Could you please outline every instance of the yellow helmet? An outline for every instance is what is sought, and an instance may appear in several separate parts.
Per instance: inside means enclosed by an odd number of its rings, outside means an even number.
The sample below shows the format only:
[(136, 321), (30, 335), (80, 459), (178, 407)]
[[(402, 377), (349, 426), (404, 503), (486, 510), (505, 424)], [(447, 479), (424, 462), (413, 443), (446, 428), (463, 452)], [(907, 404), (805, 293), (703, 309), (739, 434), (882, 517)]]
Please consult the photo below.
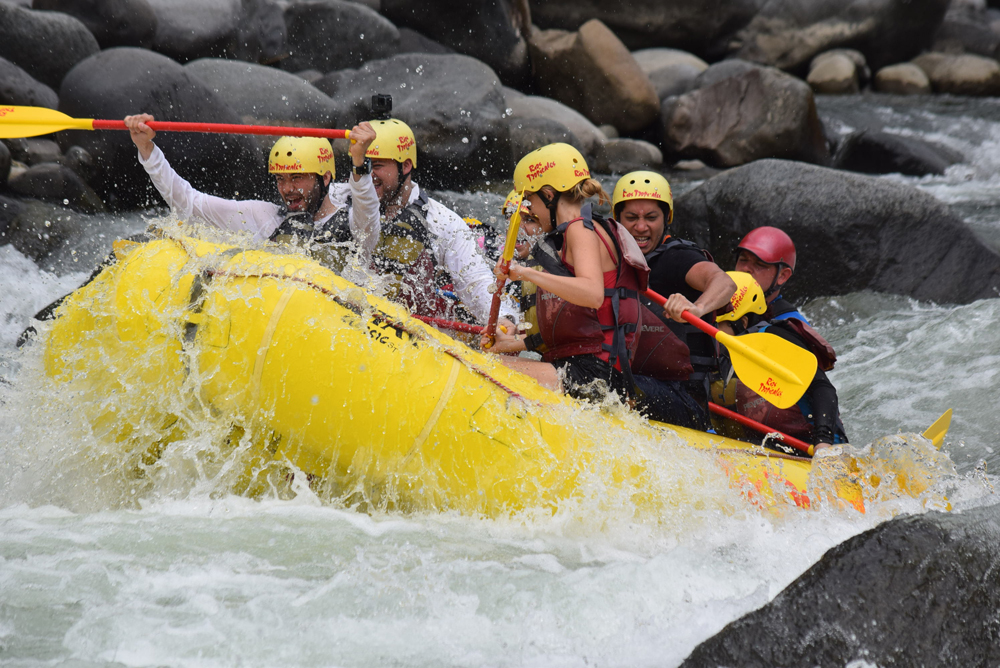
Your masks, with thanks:
[(373, 159), (389, 159), (402, 163), (409, 159), (415, 169), (417, 165), (417, 154), (415, 138), (411, 128), (405, 123), (396, 119), (374, 120), (369, 121), (376, 133), (376, 137), (366, 152), (366, 157)]
[(275, 143), (270, 152), (268, 168), (270, 173), (315, 173), (321, 175), (330, 172), (336, 178), (332, 146), (328, 139), (315, 137), (301, 137), (283, 136)]
[(519, 208), (523, 213), (527, 211), (523, 196), (516, 190), (511, 190), (501, 208), (501, 212), (504, 217), (509, 219)]
[(753, 276), (746, 272), (730, 271), (726, 274), (731, 277), (737, 285), (737, 289), (730, 299), (731, 310), (716, 316), (716, 321), (736, 321), (751, 312), (762, 315), (767, 311), (767, 304), (763, 291)]
[(590, 171), (582, 155), (576, 148), (564, 143), (554, 143), (532, 151), (520, 160), (514, 170), (514, 187), (519, 192), (538, 192), (545, 184), (560, 192), (566, 192), (582, 181), (591, 177)]
[(673, 200), (671, 188), (665, 177), (658, 173), (651, 171), (636, 171), (624, 175), (616, 184), (612, 198), (612, 210), (617, 211), (619, 203), (635, 200), (651, 200), (664, 203), (668, 206), (669, 210), (666, 223), (671, 224), (673, 216)]

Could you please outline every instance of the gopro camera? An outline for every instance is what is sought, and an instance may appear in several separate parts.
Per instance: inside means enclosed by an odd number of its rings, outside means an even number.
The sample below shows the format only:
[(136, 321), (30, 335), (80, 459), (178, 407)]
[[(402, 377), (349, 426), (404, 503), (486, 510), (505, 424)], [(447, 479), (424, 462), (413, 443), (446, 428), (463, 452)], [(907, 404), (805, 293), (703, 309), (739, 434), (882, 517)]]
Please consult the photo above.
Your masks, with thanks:
[(374, 94), (371, 99), (371, 110), (373, 119), (378, 120), (389, 120), (392, 109), (392, 96), (388, 94)]

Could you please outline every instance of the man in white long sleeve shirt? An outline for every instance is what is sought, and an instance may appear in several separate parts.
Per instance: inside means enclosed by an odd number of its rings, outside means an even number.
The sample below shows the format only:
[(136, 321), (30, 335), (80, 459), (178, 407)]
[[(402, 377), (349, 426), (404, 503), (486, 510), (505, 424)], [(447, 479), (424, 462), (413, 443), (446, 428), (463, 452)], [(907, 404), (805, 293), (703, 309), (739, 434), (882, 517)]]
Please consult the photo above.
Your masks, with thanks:
[[(488, 288), (496, 282), (492, 271), (478, 251), (477, 244), (466, 222), (456, 213), (437, 201), (426, 196), (411, 178), (417, 163), (417, 148), (412, 130), (398, 119), (370, 121), (377, 135), (366, 151), (382, 212), (381, 241), (374, 254), (376, 270), (384, 274), (398, 275), (403, 286), (397, 298), (406, 303), (418, 314), (452, 317), (454, 305), (441, 295), (440, 284), (449, 282), (464, 308), (480, 323), (487, 322), (493, 298)], [(343, 184), (333, 184), (330, 198), (342, 204), (352, 195)], [(500, 313), (516, 321), (516, 310), (505, 302)], [(406, 240), (405, 252), (400, 252)]]
[[(148, 173), (154, 185), (176, 216), (185, 221), (195, 216), (221, 229), (248, 232), (260, 240), (299, 235), (309, 241), (343, 241), (347, 230), (338, 229), (334, 216), (344, 206), (344, 202), (333, 198), (334, 191), (330, 187), (335, 176), (332, 147), (327, 139), (284, 137), (276, 142), (269, 155), (269, 171), (274, 174), (283, 205), (257, 200), (229, 200), (197, 191), (171, 168), (162, 152), (153, 142), (156, 133), (146, 124), (154, 119), (149, 113), (125, 117), (125, 122), (138, 149), (140, 162)], [(352, 145), (350, 151), (354, 168), (348, 184), (342, 186), (351, 194), (351, 206), (347, 213), (349, 236), (358, 248), (357, 266), (367, 269), (372, 252), (379, 240), (379, 203), (371, 174), (360, 168), (368, 164), (365, 152), (377, 135), (369, 123), (362, 123), (351, 130)]]

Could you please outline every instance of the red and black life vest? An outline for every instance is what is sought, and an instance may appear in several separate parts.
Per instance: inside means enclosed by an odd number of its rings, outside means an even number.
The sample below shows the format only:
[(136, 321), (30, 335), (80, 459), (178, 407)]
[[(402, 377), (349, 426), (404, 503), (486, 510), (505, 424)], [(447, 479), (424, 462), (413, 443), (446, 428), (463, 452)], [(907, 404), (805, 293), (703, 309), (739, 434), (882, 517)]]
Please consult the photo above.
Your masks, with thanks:
[(536, 293), (536, 306), (540, 333), (546, 347), (542, 359), (549, 361), (577, 355), (596, 355), (631, 377), (630, 362), (635, 350), (641, 315), (638, 299), (639, 291), (647, 289), (648, 267), (633, 239), (616, 221), (592, 216), (590, 204), (585, 204), (581, 211), (581, 217), (560, 225), (535, 246), (534, 257), (545, 271), (554, 275), (573, 276), (564, 260), (563, 235), (570, 225), (580, 222), (588, 229), (595, 230), (595, 223), (603, 228), (612, 242), (616, 263), (614, 287), (605, 287), (605, 301), (598, 310), (573, 304), (539, 287)]

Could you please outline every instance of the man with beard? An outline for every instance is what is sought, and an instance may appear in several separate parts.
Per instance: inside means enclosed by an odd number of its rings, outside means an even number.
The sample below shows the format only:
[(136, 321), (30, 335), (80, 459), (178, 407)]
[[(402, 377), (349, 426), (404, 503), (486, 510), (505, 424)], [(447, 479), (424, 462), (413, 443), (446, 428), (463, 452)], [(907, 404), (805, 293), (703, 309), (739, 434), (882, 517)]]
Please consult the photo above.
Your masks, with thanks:
[(323, 244), (352, 240), (357, 245), (359, 266), (367, 267), (373, 250), (379, 239), (379, 219), (378, 200), (371, 176), (356, 169), (366, 163), (365, 152), (376, 136), (371, 124), (361, 123), (351, 130), (352, 145), (349, 150), (355, 170), (344, 188), (349, 190), (354, 206), (346, 213), (342, 227), (333, 217), (343, 205), (334, 200), (331, 185), (335, 176), (332, 146), (327, 139), (288, 136), (278, 139), (269, 152), (269, 172), (275, 175), (276, 185), (283, 204), (254, 200), (229, 200), (199, 192), (173, 170), (162, 152), (153, 142), (156, 132), (146, 124), (155, 119), (149, 114), (127, 116), (124, 121), (139, 152), (139, 159), (156, 188), (178, 218), (185, 220), (196, 217), (224, 230), (248, 232), (258, 239), (299, 242), (310, 251)]
[[(492, 272), (480, 253), (473, 235), (462, 217), (422, 191), (413, 179), (417, 165), (417, 148), (413, 132), (407, 124), (396, 119), (370, 121), (377, 137), (367, 146), (365, 163), (354, 168), (354, 173), (371, 173), (382, 216), (380, 238), (374, 253), (374, 268), (388, 280), (387, 296), (404, 304), (417, 314), (454, 319), (462, 317), (457, 304), (447, 294), (455, 294), (463, 307), (474, 320), (484, 324), (489, 315), (492, 298), (488, 288), (495, 283)], [(346, 184), (333, 184), (330, 200), (344, 208), (333, 218), (342, 218), (353, 202), (355, 194)], [(509, 318), (514, 318), (514, 310), (504, 303), (501, 314)]]

